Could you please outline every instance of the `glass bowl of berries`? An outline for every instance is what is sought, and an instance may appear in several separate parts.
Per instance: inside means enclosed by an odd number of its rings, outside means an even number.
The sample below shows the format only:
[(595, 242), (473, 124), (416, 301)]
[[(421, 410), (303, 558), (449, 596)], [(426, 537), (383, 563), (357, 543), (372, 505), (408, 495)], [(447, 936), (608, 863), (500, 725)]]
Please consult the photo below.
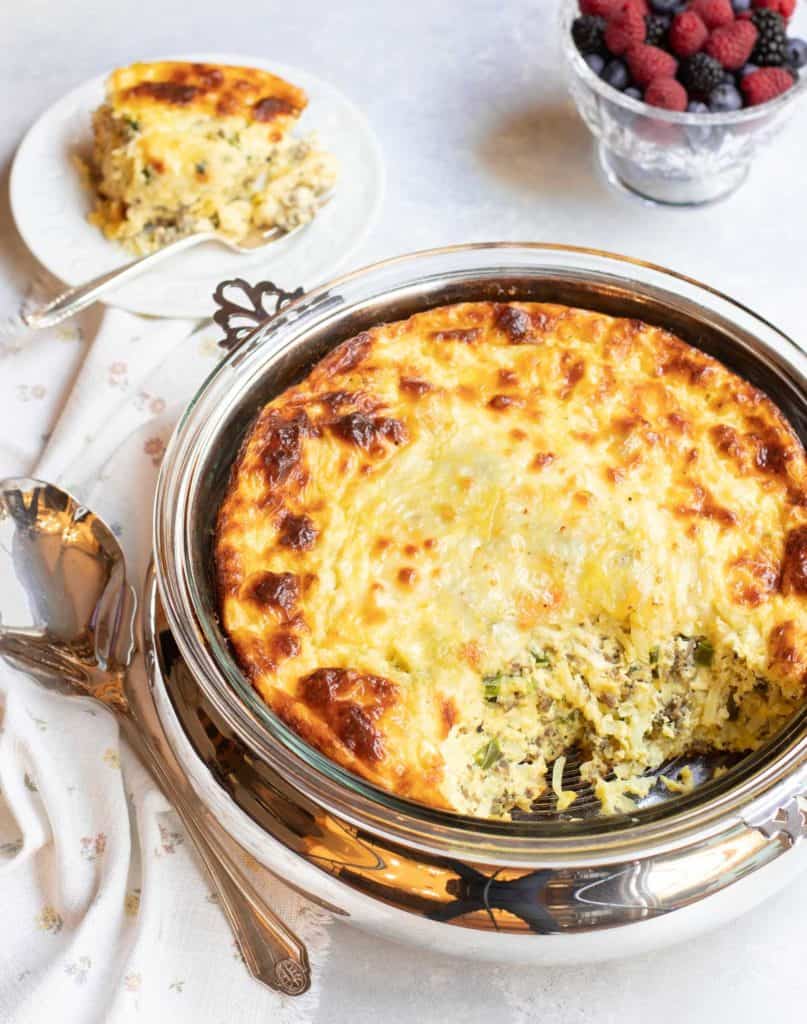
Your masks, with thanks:
[(807, 90), (807, 42), (798, 37), (797, 0), (561, 0), (562, 44), (572, 96), (583, 119), (599, 142), (600, 161), (610, 182), (646, 199), (669, 205), (701, 205), (730, 195), (746, 178), (756, 154), (781, 128)]

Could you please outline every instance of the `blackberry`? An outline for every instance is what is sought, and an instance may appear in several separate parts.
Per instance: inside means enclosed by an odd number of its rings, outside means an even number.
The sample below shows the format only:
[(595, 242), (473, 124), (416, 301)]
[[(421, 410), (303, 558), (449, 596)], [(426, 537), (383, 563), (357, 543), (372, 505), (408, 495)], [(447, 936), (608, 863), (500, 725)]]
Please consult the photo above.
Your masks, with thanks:
[(583, 54), (589, 54), (594, 53), (605, 56), (607, 52), (604, 39), (605, 19), (598, 16), (584, 15), (575, 19), (572, 25), (572, 36), (577, 49)]
[(669, 16), (662, 14), (653, 14), (645, 16), (646, 30), (646, 45), (660, 46), (665, 37), (671, 21)]
[(706, 99), (724, 80), (724, 70), (718, 61), (705, 53), (699, 52), (688, 58), (681, 63), (678, 77), (691, 97)]
[(755, 47), (751, 55), (751, 61), (758, 66), (783, 66), (787, 60), (788, 46), (785, 23), (783, 17), (777, 12), (763, 7), (754, 11), (751, 18), (759, 33)]

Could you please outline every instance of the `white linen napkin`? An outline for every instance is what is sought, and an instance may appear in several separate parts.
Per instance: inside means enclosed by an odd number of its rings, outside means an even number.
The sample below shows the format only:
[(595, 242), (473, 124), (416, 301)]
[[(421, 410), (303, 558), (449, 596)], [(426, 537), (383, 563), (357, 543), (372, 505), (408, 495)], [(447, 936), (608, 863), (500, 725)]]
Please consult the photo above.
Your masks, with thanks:
[[(327, 914), (253, 868), (253, 882), (308, 946), (314, 980), (310, 993), (291, 1000), (251, 980), (179, 819), (119, 736), (115, 718), (88, 699), (57, 696), (0, 661), (0, 901), (9, 933), (0, 953), (0, 1022), (27, 1024), (52, 1019), (68, 1022), (181, 1021), (223, 1020), (309, 1022), (317, 1007), (323, 964), (328, 952)], [(151, 503), (159, 465), (169, 434), (184, 404), (222, 355), (215, 328), (190, 322), (150, 320), (114, 309), (83, 318), (82, 326), (0, 339), (0, 477), (28, 472), (66, 487), (106, 519), (124, 547), (130, 581), (140, 588), (150, 551)], [(62, 403), (60, 383), (69, 379), (79, 364), (78, 374)]]

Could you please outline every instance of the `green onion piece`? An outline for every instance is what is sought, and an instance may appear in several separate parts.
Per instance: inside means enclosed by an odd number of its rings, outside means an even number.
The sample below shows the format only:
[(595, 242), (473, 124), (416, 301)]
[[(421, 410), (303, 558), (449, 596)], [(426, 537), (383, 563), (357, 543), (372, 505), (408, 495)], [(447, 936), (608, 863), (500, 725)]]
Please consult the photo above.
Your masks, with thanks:
[(493, 738), (477, 751), (474, 760), (477, 765), (484, 771), (492, 767), (501, 757), (501, 751), (497, 739)]
[(501, 686), (501, 674), (484, 677), (483, 682), (485, 699), (489, 701), (495, 701), (499, 695)]
[(205, 162), (198, 162), (195, 166), (195, 170), (197, 174), (202, 175), (206, 172), (207, 166)]
[(659, 660), (659, 656), (660, 650), (658, 645), (656, 645), (650, 649), (649, 654), (649, 661), (651, 665), (657, 665)]
[(135, 119), (127, 117), (125, 121), (128, 126), (132, 131), (137, 132), (140, 130), (140, 126), (139, 122)]
[(544, 652), (531, 649), (530, 653), (537, 666), (542, 667), (551, 667), (551, 661), (548, 655)]
[(714, 654), (714, 647), (708, 639), (702, 637), (696, 640), (693, 653), (694, 660), (696, 664), (707, 667), (712, 665)]

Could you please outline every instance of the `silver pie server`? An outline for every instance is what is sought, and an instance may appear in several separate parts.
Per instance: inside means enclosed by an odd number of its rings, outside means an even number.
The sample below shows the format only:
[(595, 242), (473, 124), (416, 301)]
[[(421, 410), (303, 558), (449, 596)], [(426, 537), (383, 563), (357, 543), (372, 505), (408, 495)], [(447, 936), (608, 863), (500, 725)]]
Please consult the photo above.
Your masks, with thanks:
[(166, 770), (136, 711), (137, 701), (127, 669), (135, 652), (136, 595), (126, 578), (124, 556), (114, 535), (101, 519), (57, 487), (31, 478), (0, 480), (0, 655), (35, 676), (46, 685), (71, 695), (90, 696), (115, 712), (128, 742), (150, 770), (182, 820), (212, 880), (250, 973), (267, 986), (293, 996), (304, 993), (310, 985), (310, 969), (305, 945), (271, 911), (210, 830), (199, 828), (207, 813), (188, 782), (182, 783)]
[[(184, 251), (204, 243), (215, 243), (239, 254), (251, 254), (262, 250), (283, 239), (287, 239), (304, 231), (314, 221), (307, 221), (292, 228), (273, 228), (263, 232), (255, 230), (238, 244), (216, 231), (199, 232), (178, 239), (156, 250), (68, 290), (41, 306), (23, 311), (21, 315), (22, 325), (31, 329), (52, 327), (75, 315), (129, 281), (135, 279), (164, 261)], [(335, 193), (330, 192), (318, 198), (317, 213), (329, 204)]]

